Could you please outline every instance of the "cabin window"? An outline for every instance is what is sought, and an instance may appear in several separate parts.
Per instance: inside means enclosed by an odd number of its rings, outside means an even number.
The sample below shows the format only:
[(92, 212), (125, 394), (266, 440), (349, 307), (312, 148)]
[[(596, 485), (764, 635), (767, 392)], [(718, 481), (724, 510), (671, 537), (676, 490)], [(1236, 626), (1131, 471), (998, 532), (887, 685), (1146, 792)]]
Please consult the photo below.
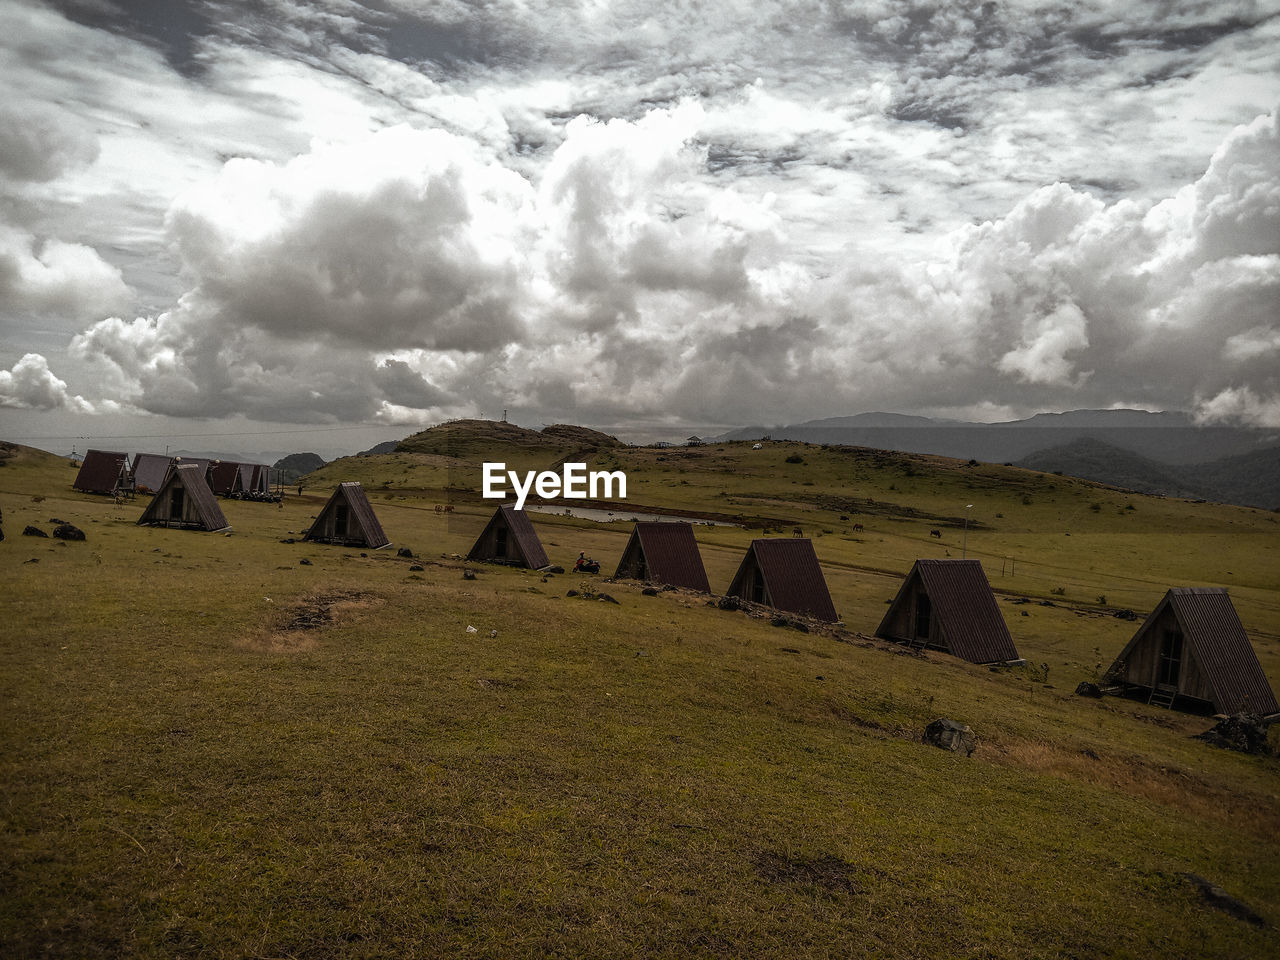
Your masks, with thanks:
[(172, 520), (182, 520), (184, 513), (184, 489), (180, 487), (175, 487), (171, 490), (170, 505), (170, 513), (169, 518)]
[(348, 529), (348, 508), (346, 504), (339, 503), (335, 505), (334, 518), (334, 535), (337, 537), (346, 537)]
[(1163, 685), (1177, 686), (1180, 672), (1180, 665), (1183, 642), (1183, 635), (1179, 630), (1168, 629), (1163, 632), (1157, 674), (1157, 683)]
[(929, 596), (924, 593), (920, 593), (916, 596), (915, 607), (915, 621), (914, 638), (919, 639), (926, 639), (930, 636), (931, 622), (931, 602)]
[(507, 555), (507, 540), (508, 532), (505, 527), (500, 526), (495, 529), (495, 557), (505, 559)]

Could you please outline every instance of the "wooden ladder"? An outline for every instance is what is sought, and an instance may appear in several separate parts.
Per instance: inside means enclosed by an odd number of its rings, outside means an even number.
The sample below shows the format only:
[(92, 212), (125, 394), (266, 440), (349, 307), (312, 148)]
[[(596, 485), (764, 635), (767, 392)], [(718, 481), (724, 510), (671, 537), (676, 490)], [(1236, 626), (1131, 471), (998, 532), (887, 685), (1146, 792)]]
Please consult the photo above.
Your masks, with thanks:
[(1160, 684), (1153, 687), (1148, 700), (1148, 704), (1167, 709), (1171, 707), (1177, 695), (1177, 688), (1172, 686)]

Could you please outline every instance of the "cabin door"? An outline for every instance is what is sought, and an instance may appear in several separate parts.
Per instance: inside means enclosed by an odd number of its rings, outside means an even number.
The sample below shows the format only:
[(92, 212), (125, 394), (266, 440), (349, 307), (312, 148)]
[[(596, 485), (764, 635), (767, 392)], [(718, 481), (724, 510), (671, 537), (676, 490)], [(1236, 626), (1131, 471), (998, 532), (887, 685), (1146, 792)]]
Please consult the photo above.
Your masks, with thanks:
[(507, 558), (507, 541), (508, 531), (506, 527), (498, 526), (495, 530), (495, 545), (494, 552), (496, 558), (503, 559)]
[(1157, 685), (1165, 685), (1173, 687), (1177, 687), (1179, 683), (1183, 644), (1183, 635), (1179, 630), (1171, 629), (1165, 629), (1162, 635), (1160, 653), (1157, 665)]
[(928, 595), (922, 592), (916, 595), (913, 638), (920, 640), (927, 640), (930, 634), (931, 624), (931, 602)]
[(171, 489), (169, 519), (173, 521), (182, 521), (184, 514), (184, 495), (185, 491), (182, 487), (176, 486)]
[(344, 538), (347, 536), (349, 521), (349, 516), (348, 505), (341, 503), (336, 503), (334, 513), (334, 536)]

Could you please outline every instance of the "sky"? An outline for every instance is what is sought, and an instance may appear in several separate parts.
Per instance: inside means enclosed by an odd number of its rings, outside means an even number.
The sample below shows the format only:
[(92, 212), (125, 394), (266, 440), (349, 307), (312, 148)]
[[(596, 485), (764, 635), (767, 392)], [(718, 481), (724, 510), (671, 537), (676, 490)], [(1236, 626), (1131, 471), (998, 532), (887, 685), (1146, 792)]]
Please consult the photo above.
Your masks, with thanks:
[(1208, 422), (1280, 425), (1280, 0), (1010, 2), (842, 0), (684, 2), (585, 0), (1, 0), (0, 22), (0, 436), (51, 449), (191, 447), (349, 452), (459, 416), (507, 417), (528, 426), (570, 421), (644, 440), (879, 410), (990, 421), (1089, 407), (1187, 411)]

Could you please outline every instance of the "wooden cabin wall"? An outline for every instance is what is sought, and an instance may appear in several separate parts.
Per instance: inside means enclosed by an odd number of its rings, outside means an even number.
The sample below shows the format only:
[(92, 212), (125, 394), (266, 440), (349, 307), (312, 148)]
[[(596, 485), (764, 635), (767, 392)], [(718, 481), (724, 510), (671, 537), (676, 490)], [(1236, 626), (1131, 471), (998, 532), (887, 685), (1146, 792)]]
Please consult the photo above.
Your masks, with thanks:
[(644, 554), (638, 537), (632, 539), (619, 563), (617, 576), (621, 578), (642, 580), (648, 578), (648, 571), (644, 562)]

